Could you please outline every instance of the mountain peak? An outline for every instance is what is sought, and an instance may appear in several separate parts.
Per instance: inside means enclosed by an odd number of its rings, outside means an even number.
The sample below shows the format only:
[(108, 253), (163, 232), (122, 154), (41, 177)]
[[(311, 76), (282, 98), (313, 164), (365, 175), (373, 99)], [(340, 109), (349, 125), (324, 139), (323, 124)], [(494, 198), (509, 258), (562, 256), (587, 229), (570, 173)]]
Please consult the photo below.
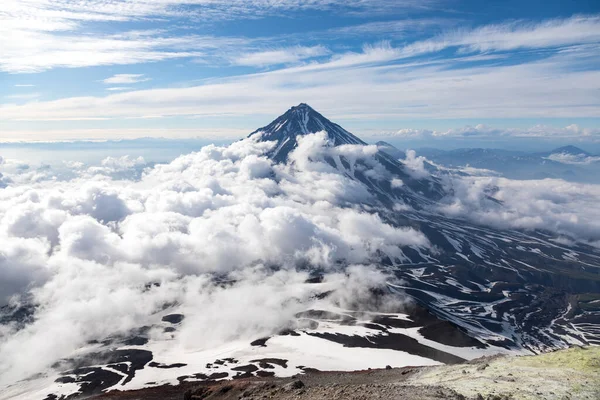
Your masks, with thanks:
[(590, 155), (590, 154), (583, 150), (575, 146), (571, 145), (567, 145), (553, 150), (549, 153), (552, 154), (561, 154), (580, 155)]
[(291, 107), (290, 111), (291, 110), (300, 109), (306, 109), (315, 111), (314, 110), (314, 109), (307, 104), (305, 103), (301, 103), (296, 106)]
[(322, 131), (326, 132), (328, 137), (334, 146), (345, 144), (358, 144), (365, 145), (366, 143), (337, 124), (332, 122), (316, 111), (305, 102), (291, 108), (268, 125), (258, 129), (249, 135), (261, 134), (261, 141), (276, 141), (277, 143), (274, 150), (268, 155), (277, 162), (286, 162), (289, 153), (297, 147), (297, 137)]

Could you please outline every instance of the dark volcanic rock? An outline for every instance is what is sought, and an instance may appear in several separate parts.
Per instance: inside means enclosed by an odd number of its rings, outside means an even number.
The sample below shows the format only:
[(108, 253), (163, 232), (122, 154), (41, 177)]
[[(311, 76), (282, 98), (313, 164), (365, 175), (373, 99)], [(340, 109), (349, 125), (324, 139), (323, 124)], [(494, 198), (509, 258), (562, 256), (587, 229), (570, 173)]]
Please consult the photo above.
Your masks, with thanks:
[(242, 366), (231, 368), (233, 371), (250, 372), (254, 372), (258, 370), (259, 369), (257, 366), (250, 364)]
[[(131, 349), (133, 350), (116, 350), (104, 353), (93, 353), (79, 359), (65, 360), (67, 364), (76, 366), (73, 369), (63, 373), (57, 380), (57, 382), (66, 383), (79, 383), (81, 395), (88, 396), (98, 394), (107, 389), (120, 383), (125, 384), (132, 380), (137, 370), (143, 369), (152, 359), (151, 351)], [(126, 376), (95, 366), (99, 364), (104, 364), (126, 375)]]
[(469, 336), (455, 324), (447, 321), (437, 321), (439, 322), (425, 326), (418, 331), (426, 338), (447, 345), (457, 347), (471, 347), (484, 348), (488, 346)]
[(124, 344), (128, 346), (140, 346), (144, 345), (148, 343), (148, 338), (140, 336), (136, 336), (125, 340), (123, 343)]
[(265, 358), (261, 359), (258, 359), (249, 361), (252, 363), (256, 363), (273, 364), (278, 365), (284, 368), (287, 368), (287, 360), (275, 358)]
[(164, 369), (180, 368), (186, 366), (188, 365), (184, 363), (165, 364), (160, 364), (155, 362), (151, 362), (147, 365), (150, 367)]
[(129, 369), (129, 365), (124, 363), (119, 363), (121, 364), (109, 364), (108, 367), (124, 373), (128, 373)]
[(180, 314), (170, 314), (162, 317), (162, 321), (168, 322), (172, 324), (177, 324), (183, 321), (184, 317), (184, 315)]
[(278, 335), (283, 336), (291, 335), (292, 336), (300, 336), (300, 334), (293, 330), (287, 329), (286, 329), (279, 332)]
[(318, 310), (308, 310), (296, 314), (296, 318), (303, 318), (321, 320), (331, 320), (335, 321), (340, 324), (345, 325), (356, 325), (356, 318), (349, 315), (345, 315), (332, 312), (328, 311)]
[(285, 385), (284, 385), (282, 389), (286, 391), (290, 391), (304, 388), (305, 386), (305, 384), (300, 380), (296, 380), (294, 381), (289, 383)]
[(466, 361), (462, 358), (422, 344), (415, 339), (405, 335), (394, 333), (381, 334), (364, 337), (356, 335), (352, 336), (340, 334), (313, 332), (306, 332), (310, 335), (342, 344), (347, 347), (377, 348), (404, 351), (408, 353), (431, 359), (448, 364), (454, 364)]
[(251, 346), (257, 346), (266, 347), (266, 342), (270, 339), (268, 336), (267, 338), (263, 338), (255, 340), (256, 341), (251, 342)]
[(123, 378), (123, 376), (114, 372), (105, 370), (99, 367), (83, 367), (71, 372), (75, 376), (67, 376), (58, 378), (55, 382), (62, 383), (79, 383), (81, 396), (90, 396), (102, 393), (102, 391), (118, 384)]

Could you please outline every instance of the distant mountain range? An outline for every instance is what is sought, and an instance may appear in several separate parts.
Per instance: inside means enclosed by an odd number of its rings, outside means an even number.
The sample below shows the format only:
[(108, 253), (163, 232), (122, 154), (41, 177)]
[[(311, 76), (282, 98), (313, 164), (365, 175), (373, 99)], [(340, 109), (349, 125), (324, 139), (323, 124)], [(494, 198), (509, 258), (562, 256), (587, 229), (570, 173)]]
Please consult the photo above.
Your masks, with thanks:
[[(446, 167), (455, 168), (470, 167), (495, 171), (507, 178), (514, 179), (536, 179), (555, 178), (588, 183), (600, 183), (600, 156), (594, 155), (574, 146), (564, 146), (548, 152), (541, 152), (531, 153), (498, 149), (470, 148), (464, 148), (452, 150), (442, 150), (434, 148), (420, 148), (416, 149), (417, 154), (425, 157), (435, 163)], [(405, 156), (405, 152), (386, 142), (381, 141), (376, 143), (381, 150), (396, 158), (403, 159)]]

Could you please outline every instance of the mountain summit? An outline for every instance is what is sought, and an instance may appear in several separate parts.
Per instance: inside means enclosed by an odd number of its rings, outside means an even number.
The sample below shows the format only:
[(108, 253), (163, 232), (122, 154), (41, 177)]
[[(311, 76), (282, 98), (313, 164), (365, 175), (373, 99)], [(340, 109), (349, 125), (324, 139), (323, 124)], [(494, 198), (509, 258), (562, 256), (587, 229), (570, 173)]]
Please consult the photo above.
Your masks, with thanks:
[(285, 113), (266, 126), (258, 129), (249, 135), (250, 136), (261, 134), (264, 141), (277, 141), (277, 145), (268, 156), (277, 162), (286, 162), (289, 153), (297, 146), (297, 136), (310, 134), (322, 131), (326, 131), (328, 136), (334, 146), (345, 144), (357, 144), (366, 145), (366, 143), (337, 124), (330, 121), (307, 104), (303, 103), (291, 108)]
[[(345, 175), (366, 185), (368, 189), (379, 201), (389, 206), (399, 202), (409, 204), (418, 209), (433, 201), (439, 200), (446, 194), (438, 179), (432, 176), (417, 176), (398, 159), (383, 151), (377, 151), (373, 159), (382, 166), (385, 171), (386, 179), (379, 179), (365, 172), (372, 168), (360, 160), (352, 161), (340, 156), (338, 164), (332, 159), (327, 160), (331, 165)], [(291, 108), (285, 113), (266, 126), (258, 129), (248, 136), (259, 135), (262, 141), (276, 141), (277, 145), (266, 155), (277, 163), (287, 163), (289, 153), (297, 147), (297, 137), (324, 131), (333, 147), (346, 144), (361, 145), (368, 144), (339, 125), (329, 120), (304, 102)], [(403, 185), (391, 185), (393, 179)]]
[(571, 145), (567, 145), (553, 150), (548, 154), (567, 154), (577, 156), (590, 156), (591, 154), (575, 146)]

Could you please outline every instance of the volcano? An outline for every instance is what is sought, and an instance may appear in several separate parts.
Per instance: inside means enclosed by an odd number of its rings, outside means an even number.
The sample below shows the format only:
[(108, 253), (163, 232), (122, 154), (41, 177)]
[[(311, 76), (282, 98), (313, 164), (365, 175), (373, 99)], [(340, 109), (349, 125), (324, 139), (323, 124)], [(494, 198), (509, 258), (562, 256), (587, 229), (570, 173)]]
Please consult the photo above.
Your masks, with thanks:
[[(373, 157), (375, 161), (385, 169), (387, 176), (383, 179), (374, 179), (363, 172), (373, 169), (362, 161), (354, 165), (349, 159), (342, 157), (337, 162), (331, 158), (327, 160), (331, 165), (342, 173), (362, 182), (380, 202), (389, 207), (400, 202), (420, 209), (434, 201), (442, 198), (447, 194), (438, 179), (433, 175), (419, 176), (411, 172), (402, 162), (383, 151), (378, 150)], [(291, 108), (285, 113), (266, 126), (251, 133), (248, 137), (259, 137), (261, 141), (272, 141), (276, 143), (272, 150), (267, 153), (268, 157), (277, 163), (286, 163), (290, 153), (298, 146), (298, 138), (310, 134), (321, 132), (325, 133), (330, 146), (354, 145), (367, 146), (367, 143), (335, 123), (326, 118), (307, 104), (302, 103)], [(398, 184), (390, 184), (394, 179)]]
[(296, 148), (298, 143), (297, 138), (305, 135), (322, 131), (326, 132), (328, 138), (333, 146), (337, 146), (345, 144), (366, 145), (368, 144), (336, 124), (330, 121), (307, 104), (302, 103), (293, 107), (266, 126), (258, 129), (249, 135), (251, 137), (256, 135), (260, 135), (262, 141), (276, 141), (277, 144), (273, 150), (268, 153), (268, 156), (276, 162), (286, 162), (291, 151)]

